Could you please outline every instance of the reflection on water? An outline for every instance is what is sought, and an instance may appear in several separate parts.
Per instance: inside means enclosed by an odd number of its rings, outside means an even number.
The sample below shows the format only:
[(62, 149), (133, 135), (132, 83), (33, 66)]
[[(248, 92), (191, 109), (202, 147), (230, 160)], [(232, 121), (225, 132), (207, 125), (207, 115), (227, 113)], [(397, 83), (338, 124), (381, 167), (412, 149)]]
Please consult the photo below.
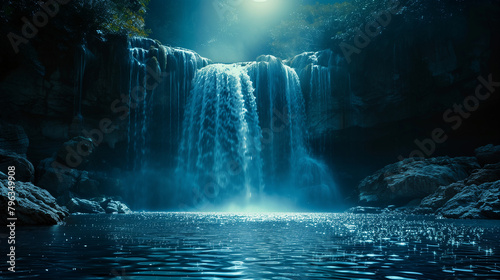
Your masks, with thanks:
[[(500, 223), (496, 221), (472, 221), (438, 220), (430, 217), (395, 215), (326, 214), (236, 214), (214, 213), (138, 213), (129, 215), (73, 215), (62, 225), (53, 227), (23, 228), (17, 229), (16, 278), (41, 279), (152, 279), (168, 278), (187, 279), (193, 278), (204, 279), (411, 279), (500, 279), (499, 241), (500, 237)], [(7, 267), (2, 261), (0, 277), (13, 276), (7, 273)]]

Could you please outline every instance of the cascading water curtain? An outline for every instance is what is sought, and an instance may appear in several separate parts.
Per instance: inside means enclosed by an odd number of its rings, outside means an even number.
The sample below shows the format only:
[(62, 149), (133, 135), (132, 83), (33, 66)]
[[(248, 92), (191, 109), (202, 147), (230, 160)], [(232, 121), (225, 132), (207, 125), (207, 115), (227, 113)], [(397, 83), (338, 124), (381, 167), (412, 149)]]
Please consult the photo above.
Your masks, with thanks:
[(148, 106), (148, 102), (151, 98), (148, 94), (146, 87), (146, 78), (147, 72), (146, 63), (146, 51), (141, 48), (133, 48), (131, 50), (130, 89), (128, 99), (135, 102), (130, 102), (131, 106), (130, 110), (128, 128), (128, 147), (129, 153), (132, 157), (131, 162), (133, 170), (140, 170), (144, 168), (147, 150), (147, 145), (146, 141), (148, 130)]
[(252, 84), (248, 75), (243, 67), (235, 65), (223, 65), (217, 64), (207, 66), (198, 72), (195, 81), (195, 85), (192, 91), (186, 108), (181, 145), (179, 151), (180, 159), (177, 172), (181, 181), (181, 185), (184, 190), (196, 192), (197, 196), (187, 195), (192, 201), (186, 202), (192, 205), (207, 203), (221, 203), (230, 198), (237, 199), (239, 203), (247, 203), (258, 198), (262, 190), (262, 162), (260, 156), (260, 140), (261, 134)]
[(230, 204), (242, 206), (256, 203), (265, 195), (277, 195), (288, 198), (297, 204), (301, 204), (310, 199), (310, 203), (318, 204), (318, 200), (331, 203), (333, 183), (325, 165), (310, 156), (306, 143), (307, 131), (305, 121), (305, 107), (298, 75), (293, 69), (285, 65), (277, 58), (270, 56), (262, 56), (255, 62), (244, 65), (210, 65), (198, 71), (185, 111), (177, 172), (180, 199), (186, 199), (187, 206), (226, 206)]

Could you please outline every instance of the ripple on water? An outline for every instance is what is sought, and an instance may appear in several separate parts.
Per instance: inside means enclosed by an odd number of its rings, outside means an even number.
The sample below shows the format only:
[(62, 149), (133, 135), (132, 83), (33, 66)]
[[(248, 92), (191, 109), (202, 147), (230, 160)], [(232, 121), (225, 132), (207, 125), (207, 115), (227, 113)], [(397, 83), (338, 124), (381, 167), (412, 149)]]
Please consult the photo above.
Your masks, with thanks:
[(23, 262), (30, 270), (20, 270), (16, 277), (32, 279), (33, 275), (57, 272), (60, 279), (85, 279), (89, 272), (97, 277), (122, 275), (121, 269), (128, 279), (156, 279), (160, 277), (207, 279), (236, 278), (241, 279), (398, 279), (456, 277), (460, 279), (480, 275), (494, 279), (498, 278), (500, 258), (496, 253), (500, 248), (500, 223), (450, 220), (437, 220), (430, 217), (395, 215), (311, 214), (271, 214), (142, 213), (129, 215), (78, 215), (69, 217), (65, 225), (51, 228), (37, 228), (37, 238), (33, 238), (30, 229), (21, 228), (15, 233), (20, 241), (19, 252)]

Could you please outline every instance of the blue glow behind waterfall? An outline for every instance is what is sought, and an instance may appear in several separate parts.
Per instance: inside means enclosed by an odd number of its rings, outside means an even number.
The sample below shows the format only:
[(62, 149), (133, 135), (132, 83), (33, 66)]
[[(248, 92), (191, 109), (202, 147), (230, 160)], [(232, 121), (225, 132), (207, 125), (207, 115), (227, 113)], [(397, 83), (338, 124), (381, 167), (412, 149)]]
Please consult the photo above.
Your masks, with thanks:
[(200, 70), (197, 74), (185, 114), (177, 175), (181, 180), (179, 193), (188, 192), (186, 205), (201, 207), (206, 209), (238, 205), (237, 209), (270, 203), (269, 197), (278, 197), (282, 205), (284, 200), (292, 205), (310, 209), (314, 208), (331, 207), (335, 199), (335, 187), (326, 166), (310, 156), (307, 146), (307, 131), (305, 123), (305, 104), (301, 89), (299, 77), (294, 70), (273, 56), (261, 56), (256, 62), (227, 65), (210, 65)]
[[(262, 208), (278, 210), (318, 209), (333, 208), (336, 201), (336, 189), (327, 167), (313, 157), (308, 149), (306, 107), (301, 79), (294, 69), (272, 56), (261, 56), (254, 62), (225, 65), (221, 64), (210, 65), (210, 61), (189, 50), (164, 46), (153, 40), (142, 38), (131, 38), (129, 42), (130, 63), (129, 106), (127, 147), (130, 173), (126, 180), (129, 186), (124, 195), (134, 209), (179, 209), (190, 210), (257, 209)], [(326, 69), (312, 69), (312, 78), (303, 81), (319, 85), (310, 87), (306, 94), (323, 96), (329, 88), (329, 73)]]

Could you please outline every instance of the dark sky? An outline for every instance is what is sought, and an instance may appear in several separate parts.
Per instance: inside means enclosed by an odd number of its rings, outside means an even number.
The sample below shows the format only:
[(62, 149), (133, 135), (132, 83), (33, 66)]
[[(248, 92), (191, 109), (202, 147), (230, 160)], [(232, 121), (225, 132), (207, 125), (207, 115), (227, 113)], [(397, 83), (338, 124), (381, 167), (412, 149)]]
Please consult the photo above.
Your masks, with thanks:
[(277, 25), (299, 7), (306, 4), (344, 2), (336, 0), (207, 0), (151, 0), (145, 26), (153, 31), (149, 37), (160, 40), (163, 44), (191, 49), (216, 62), (234, 62), (254, 60), (258, 55), (270, 53), (269, 45), (271, 38), (269, 32), (273, 27)]

